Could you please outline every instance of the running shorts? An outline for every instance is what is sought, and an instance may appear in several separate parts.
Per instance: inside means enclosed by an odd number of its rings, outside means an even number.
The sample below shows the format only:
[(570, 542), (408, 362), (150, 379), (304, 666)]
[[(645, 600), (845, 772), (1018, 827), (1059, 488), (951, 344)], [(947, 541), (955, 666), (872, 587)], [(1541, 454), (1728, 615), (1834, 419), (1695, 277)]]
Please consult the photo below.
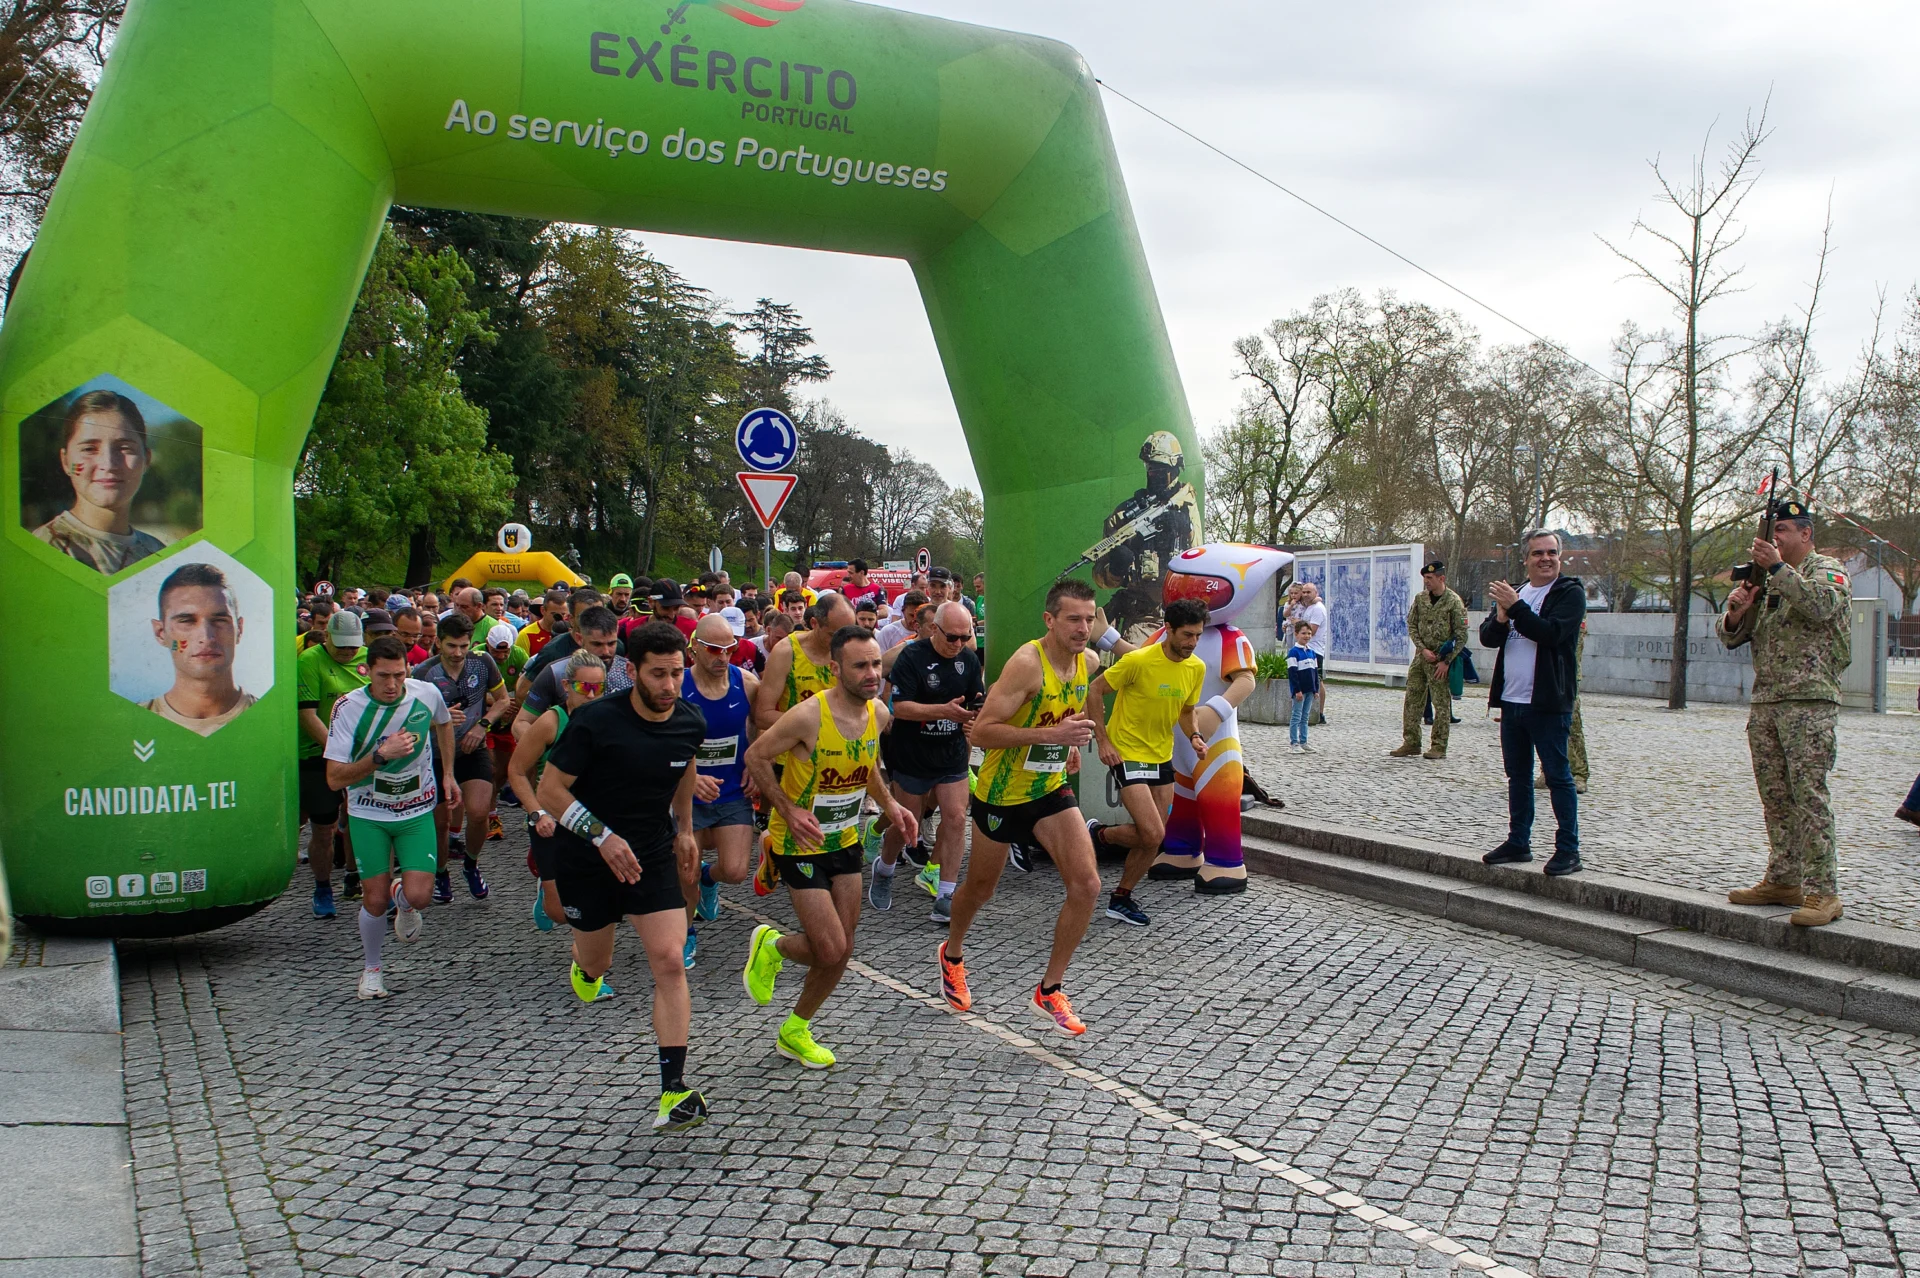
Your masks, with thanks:
[(751, 802), (743, 794), (733, 798), (710, 804), (695, 803), (693, 809), (692, 830), (698, 832), (715, 828), (738, 826), (752, 827), (755, 823), (755, 813)]
[(554, 857), (554, 878), (567, 922), (578, 931), (594, 933), (625, 918), (668, 911), (683, 912), (686, 905), (672, 851), (640, 859), (641, 879), (635, 884), (621, 884), (593, 845), (575, 838)]
[(462, 753), (456, 750), (454, 777), (459, 784), (476, 781), (492, 782), (494, 778), (493, 755), (491, 750), (484, 746), (471, 752)]
[(970, 813), (977, 833), (983, 838), (996, 843), (1036, 845), (1035, 825), (1049, 816), (1078, 808), (1078, 794), (1069, 786), (1062, 785), (1039, 799), (1016, 805), (995, 805), (976, 797), (971, 798)]
[(941, 785), (969, 781), (969, 773), (964, 770), (948, 775), (930, 778), (912, 776), (897, 770), (890, 770), (890, 781), (907, 794), (918, 797), (927, 795)]
[(344, 797), (342, 792), (330, 788), (327, 783), (324, 757), (315, 757), (299, 760), (298, 774), (299, 810), (304, 817), (320, 825), (334, 824), (338, 821)]
[(848, 848), (805, 856), (793, 856), (771, 853), (777, 873), (790, 891), (827, 890), (832, 879), (847, 875), (860, 876), (864, 868), (864, 852), (860, 845)]
[(1118, 788), (1122, 789), (1135, 785), (1146, 785), (1151, 787), (1168, 786), (1175, 784), (1175, 771), (1172, 762), (1157, 763), (1143, 763), (1131, 761), (1125, 761), (1108, 770)]
[(529, 815), (526, 824), (531, 859), (538, 879), (543, 882), (555, 881), (557, 872), (557, 867), (562, 851), (572, 846), (582, 846), (591, 851), (591, 844), (585, 844), (575, 835), (556, 824), (555, 831), (552, 837), (542, 837), (537, 832), (534, 819)]
[(401, 870), (431, 873), (437, 869), (438, 841), (433, 813), (427, 812), (399, 821), (381, 821), (350, 815), (348, 822), (356, 865), (362, 880), (390, 873), (396, 861)]

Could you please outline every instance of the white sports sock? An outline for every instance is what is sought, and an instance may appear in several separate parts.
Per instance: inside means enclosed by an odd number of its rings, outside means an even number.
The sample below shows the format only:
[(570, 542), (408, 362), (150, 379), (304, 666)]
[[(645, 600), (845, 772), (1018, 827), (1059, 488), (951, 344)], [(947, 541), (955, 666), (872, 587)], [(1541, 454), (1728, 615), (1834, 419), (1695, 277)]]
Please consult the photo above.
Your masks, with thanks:
[(942, 879), (938, 887), (938, 894), (941, 899), (952, 897), (957, 888), (957, 881), (950, 881)]
[(370, 969), (379, 968), (381, 964), (382, 945), (386, 929), (385, 917), (377, 917), (369, 913), (363, 905), (358, 912), (357, 922), (365, 957), (365, 966)]
[(884, 859), (876, 859), (873, 866), (875, 875), (879, 877), (891, 877), (895, 874), (897, 866), (888, 864)]

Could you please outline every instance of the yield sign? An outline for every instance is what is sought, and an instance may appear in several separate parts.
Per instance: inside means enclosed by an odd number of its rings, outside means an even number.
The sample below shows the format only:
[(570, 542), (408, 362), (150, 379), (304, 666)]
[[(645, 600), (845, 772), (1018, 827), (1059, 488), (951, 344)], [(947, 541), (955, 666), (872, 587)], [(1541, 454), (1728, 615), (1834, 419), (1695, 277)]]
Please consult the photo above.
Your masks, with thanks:
[(797, 475), (750, 472), (736, 472), (736, 478), (764, 529), (771, 529), (797, 482)]

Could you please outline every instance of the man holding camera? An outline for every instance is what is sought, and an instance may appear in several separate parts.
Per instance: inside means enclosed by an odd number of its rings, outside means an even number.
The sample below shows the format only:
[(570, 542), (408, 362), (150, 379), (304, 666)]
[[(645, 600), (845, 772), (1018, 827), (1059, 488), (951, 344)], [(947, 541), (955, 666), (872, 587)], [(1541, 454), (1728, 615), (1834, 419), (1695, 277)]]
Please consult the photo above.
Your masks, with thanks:
[(1730, 891), (1729, 902), (1746, 905), (1792, 905), (1798, 907), (1788, 921), (1799, 926), (1822, 926), (1843, 917), (1836, 884), (1835, 827), (1826, 778), (1835, 761), (1840, 675), (1851, 661), (1848, 575), (1838, 560), (1814, 552), (1811, 513), (1802, 502), (1788, 500), (1775, 507), (1774, 537), (1753, 542), (1751, 570), (1732, 593), (1716, 630), (1729, 650), (1750, 643), (1754, 675), (1747, 732), (1771, 850), (1765, 876), (1755, 887)]
[(1431, 698), (1433, 717), (1431, 747), (1424, 757), (1430, 760), (1445, 760), (1452, 717), (1452, 695), (1448, 668), (1468, 639), (1468, 619), (1463, 600), (1446, 585), (1443, 562), (1436, 559), (1423, 565), (1421, 572), (1424, 589), (1412, 600), (1407, 613), (1408, 634), (1415, 650), (1409, 667), (1403, 709), (1403, 744), (1389, 753), (1391, 757), (1403, 758), (1421, 754), (1420, 730), (1423, 713)]

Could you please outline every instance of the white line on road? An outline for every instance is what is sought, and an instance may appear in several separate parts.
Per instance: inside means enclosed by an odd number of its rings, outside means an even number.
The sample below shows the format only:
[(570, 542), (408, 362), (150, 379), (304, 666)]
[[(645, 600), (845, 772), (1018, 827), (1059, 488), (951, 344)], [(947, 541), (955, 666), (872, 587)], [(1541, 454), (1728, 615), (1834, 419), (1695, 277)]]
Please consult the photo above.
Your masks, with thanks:
[[(1048, 1050), (1045, 1046), (976, 1012), (955, 1012), (945, 1001), (854, 959), (848, 963), (849, 970), (880, 986), (965, 1023), (1024, 1054), (1129, 1105), (1145, 1117), (1195, 1137), (1200, 1142), (1226, 1152), (1260, 1172), (1287, 1182), (1295, 1192), (1310, 1196), (1369, 1225), (1449, 1258), (1455, 1266), (1487, 1274), (1491, 1278), (1531, 1278), (1524, 1271), (1504, 1264), (1442, 1234), (1395, 1215), (1244, 1142), (1180, 1116), (1137, 1089)], [(780, 927), (778, 921), (729, 899), (724, 905), (769, 926)]]

